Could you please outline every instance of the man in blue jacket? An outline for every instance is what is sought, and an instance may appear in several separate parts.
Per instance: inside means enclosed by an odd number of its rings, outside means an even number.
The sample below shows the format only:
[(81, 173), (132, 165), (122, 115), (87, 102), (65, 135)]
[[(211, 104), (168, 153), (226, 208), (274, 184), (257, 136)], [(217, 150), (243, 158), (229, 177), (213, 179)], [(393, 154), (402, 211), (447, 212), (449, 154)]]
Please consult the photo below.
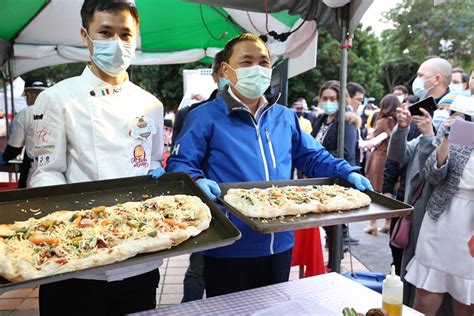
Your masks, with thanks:
[[(167, 172), (185, 172), (191, 175), (202, 190), (215, 200), (221, 193), (216, 182), (267, 181), (291, 179), (292, 163), (310, 177), (340, 177), (356, 185), (359, 190), (371, 189), (369, 181), (356, 172), (357, 168), (340, 159), (336, 159), (330, 154), (309, 135), (301, 131), (297, 116), (289, 109), (281, 105), (267, 101), (263, 94), (269, 86), (272, 72), (268, 48), (260, 38), (251, 34), (243, 34), (229, 41), (224, 49), (224, 61), (221, 66), (225, 77), (231, 82), (217, 98), (190, 112), (175, 145), (168, 163)], [(242, 238), (232, 245), (210, 250), (204, 252), (204, 274), (207, 297), (225, 294), (286, 281), (289, 277), (292, 249), (294, 241), (293, 232), (286, 232), (267, 234), (258, 234), (236, 217), (226, 212), (227, 216), (242, 231)]]

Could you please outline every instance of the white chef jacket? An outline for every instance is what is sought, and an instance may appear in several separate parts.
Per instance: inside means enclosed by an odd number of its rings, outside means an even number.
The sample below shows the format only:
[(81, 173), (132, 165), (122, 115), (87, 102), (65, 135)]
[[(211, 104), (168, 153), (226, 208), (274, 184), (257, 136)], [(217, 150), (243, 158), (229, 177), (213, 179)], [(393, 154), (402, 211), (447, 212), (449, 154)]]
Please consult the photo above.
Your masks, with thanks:
[(8, 143), (11, 147), (20, 148), (25, 147), (26, 154), (31, 158), (34, 156), (32, 152), (34, 143), (34, 139), (33, 116), (32, 106), (29, 106), (16, 114), (13, 120), (12, 125), (12, 130), (9, 136)]
[[(25, 155), (32, 159), (33, 155), (34, 141), (35, 129), (34, 131), (33, 121), (39, 118), (34, 116), (32, 106), (28, 106), (28, 107), (20, 111), (14, 118), (12, 125), (12, 130), (9, 136), (8, 143), (11, 147), (20, 148), (24, 146)], [(34, 170), (32, 165), (28, 172), (27, 179), (27, 187), (32, 174)]]
[[(146, 175), (151, 170), (161, 165), (163, 146), (163, 106), (156, 97), (130, 82), (127, 78), (121, 85), (113, 86), (103, 81), (92, 73), (88, 66), (81, 75), (60, 82), (39, 95), (34, 106), (34, 115), (40, 119), (34, 120), (35, 133), (33, 155), (35, 169), (29, 183), (33, 187)], [(161, 261), (153, 264), (143, 264), (131, 267), (106, 271), (106, 275), (102, 274), (92, 275), (86, 278), (113, 281), (123, 279), (150, 271), (161, 265)]]

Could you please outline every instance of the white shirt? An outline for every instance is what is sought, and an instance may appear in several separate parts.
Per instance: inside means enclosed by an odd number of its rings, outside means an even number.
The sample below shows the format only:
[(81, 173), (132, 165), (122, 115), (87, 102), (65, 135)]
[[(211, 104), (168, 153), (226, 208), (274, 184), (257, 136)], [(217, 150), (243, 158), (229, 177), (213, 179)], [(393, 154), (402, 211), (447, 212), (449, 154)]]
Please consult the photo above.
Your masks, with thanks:
[(14, 118), (12, 124), (12, 130), (9, 137), (8, 143), (11, 147), (20, 148), (25, 147), (25, 151), (30, 158), (34, 157), (32, 152), (34, 143), (33, 113), (32, 106), (29, 106), (18, 113)]
[[(151, 170), (161, 165), (163, 146), (163, 105), (154, 96), (127, 80), (118, 86), (112, 86), (94, 75), (87, 66), (81, 76), (64, 80), (39, 95), (34, 107), (34, 116), (41, 118), (33, 121), (35, 133), (33, 155), (35, 168), (29, 184), (33, 187), (145, 175)], [(148, 272), (160, 266), (162, 261), (158, 260), (154, 262), (94, 274), (83, 278), (113, 281), (119, 280)]]

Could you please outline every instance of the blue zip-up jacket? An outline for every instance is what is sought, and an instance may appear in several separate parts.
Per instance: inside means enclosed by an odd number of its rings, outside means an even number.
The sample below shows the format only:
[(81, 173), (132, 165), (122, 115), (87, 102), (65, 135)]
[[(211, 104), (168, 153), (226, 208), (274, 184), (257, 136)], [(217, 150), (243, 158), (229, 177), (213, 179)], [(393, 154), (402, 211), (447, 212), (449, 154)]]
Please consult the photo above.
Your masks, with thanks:
[[(310, 135), (300, 130), (298, 119), (294, 112), (279, 104), (268, 104), (256, 120), (244, 105), (236, 101), (226, 90), (222, 95), (190, 112), (178, 137), (172, 153), (167, 162), (167, 172), (187, 172), (193, 179), (204, 177), (219, 182), (236, 182), (282, 180), (291, 180), (292, 164), (310, 177), (338, 177), (346, 179), (350, 172), (358, 170), (343, 160), (334, 158)], [(231, 245), (206, 251), (204, 255), (226, 258), (241, 258), (266, 256), (286, 251), (293, 247), (294, 241), (293, 232), (286, 232), (267, 234), (257, 233), (232, 214), (225, 212), (242, 233), (242, 238)]]

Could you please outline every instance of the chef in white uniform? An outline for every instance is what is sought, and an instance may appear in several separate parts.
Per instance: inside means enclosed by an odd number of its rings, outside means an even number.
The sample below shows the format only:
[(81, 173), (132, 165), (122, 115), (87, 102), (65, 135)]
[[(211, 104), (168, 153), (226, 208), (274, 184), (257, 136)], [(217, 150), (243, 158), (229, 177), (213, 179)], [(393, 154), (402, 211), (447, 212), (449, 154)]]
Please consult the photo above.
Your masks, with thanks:
[(32, 107), (40, 93), (41, 93), (48, 88), (46, 81), (40, 78), (29, 78), (25, 81), (25, 85), (23, 94), (26, 98), (27, 107), (15, 115), (12, 124), (12, 129), (8, 139), (8, 144), (3, 153), (0, 153), (0, 165), (4, 165), (9, 161), (20, 155), (24, 146), (23, 160), (19, 168), (20, 174), (20, 178), (18, 182), (18, 188), (26, 188), (29, 176), (32, 171), (30, 168), (32, 163), (32, 153), (34, 142), (34, 136), (33, 121), (40, 118), (34, 116)]
[[(88, 47), (91, 58), (91, 65), (85, 68), (82, 75), (62, 81), (40, 95), (34, 107), (34, 115), (42, 118), (34, 121), (35, 139), (33, 151), (35, 170), (29, 183), (34, 187), (144, 175), (152, 173), (155, 178), (165, 173), (161, 165), (163, 146), (163, 106), (158, 99), (129, 81), (126, 70), (134, 58), (139, 21), (138, 11), (132, 1), (120, 0), (85, 0), (81, 12), (83, 26), (80, 30), (84, 44)], [(87, 276), (86, 279), (71, 279), (41, 286), (39, 295), (41, 315), (77, 314), (84, 315), (111, 315), (131, 313), (156, 307), (156, 290), (159, 280), (158, 262), (117, 269)]]

